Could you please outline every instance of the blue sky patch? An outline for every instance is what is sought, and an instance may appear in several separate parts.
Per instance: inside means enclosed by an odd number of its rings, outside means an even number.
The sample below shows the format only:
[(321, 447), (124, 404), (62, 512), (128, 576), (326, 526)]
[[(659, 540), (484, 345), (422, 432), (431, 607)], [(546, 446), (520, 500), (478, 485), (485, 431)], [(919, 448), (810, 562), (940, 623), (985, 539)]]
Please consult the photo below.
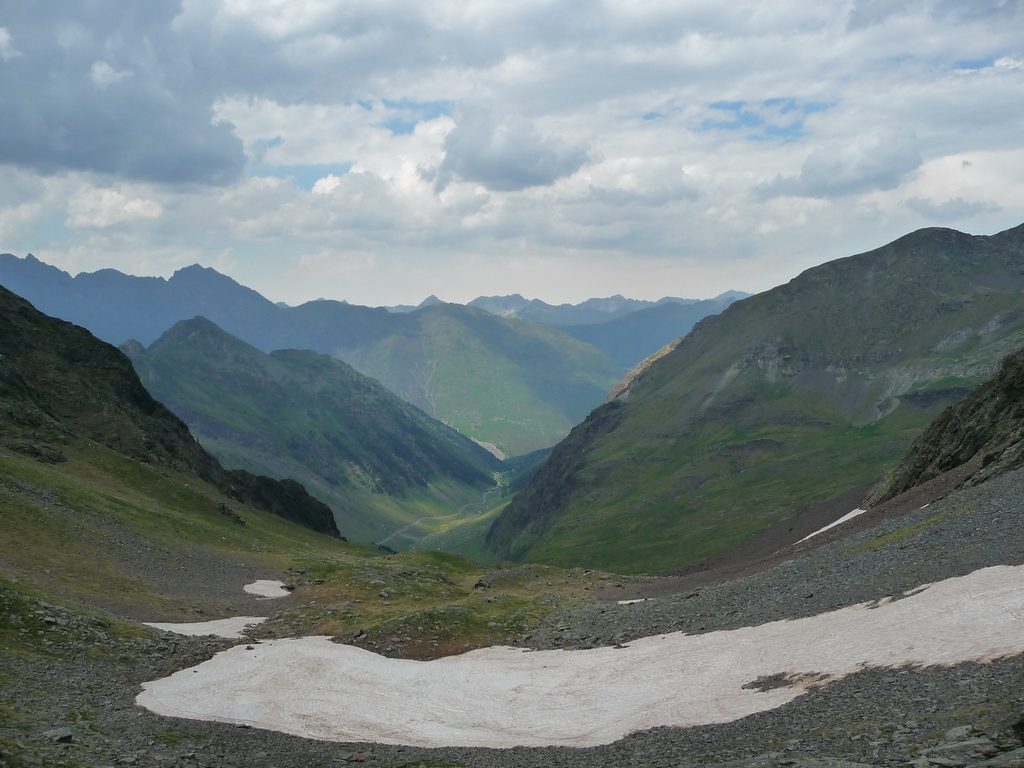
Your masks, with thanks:
[(990, 58), (978, 59), (961, 60), (954, 63), (954, 68), (962, 70), (978, 70), (987, 68), (993, 66), (995, 61), (995, 57), (988, 57)]
[(803, 119), (807, 115), (827, 110), (835, 105), (823, 102), (801, 102), (796, 99), (787, 97), (777, 97), (758, 102), (730, 101), (715, 102), (707, 105), (712, 109), (722, 113), (721, 118), (707, 117), (696, 129), (702, 131), (716, 129), (734, 131), (753, 129), (746, 137), (753, 141), (781, 141), (785, 143), (797, 140), (807, 135)]

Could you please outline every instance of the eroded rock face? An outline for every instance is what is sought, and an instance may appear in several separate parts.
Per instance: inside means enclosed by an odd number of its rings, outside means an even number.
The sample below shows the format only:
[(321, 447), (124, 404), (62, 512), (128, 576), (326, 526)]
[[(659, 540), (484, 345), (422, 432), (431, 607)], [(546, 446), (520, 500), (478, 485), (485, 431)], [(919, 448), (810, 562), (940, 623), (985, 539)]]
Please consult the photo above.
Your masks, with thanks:
[(866, 506), (877, 505), (981, 455), (980, 468), (966, 483), (974, 485), (1024, 465), (1024, 349), (1004, 358), (1001, 370), (962, 401), (946, 409), (913, 444), (898, 466), (866, 499)]

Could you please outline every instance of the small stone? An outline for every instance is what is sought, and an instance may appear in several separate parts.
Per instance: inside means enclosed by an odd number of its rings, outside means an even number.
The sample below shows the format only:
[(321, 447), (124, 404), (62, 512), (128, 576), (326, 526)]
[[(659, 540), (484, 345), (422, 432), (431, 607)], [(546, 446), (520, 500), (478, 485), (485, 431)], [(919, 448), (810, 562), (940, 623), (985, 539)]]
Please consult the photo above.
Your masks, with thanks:
[(1003, 753), (981, 763), (979, 765), (992, 766), (998, 766), (998, 768), (1024, 768), (1024, 748), (1019, 748), (1009, 752)]
[(64, 743), (69, 743), (73, 741), (73, 731), (67, 727), (61, 727), (46, 731), (42, 734), (43, 738), (53, 742)]
[(944, 734), (944, 738), (948, 741), (957, 741), (969, 738), (975, 731), (974, 725), (962, 725), (949, 730)]
[(491, 586), (489, 582), (485, 579), (480, 579), (474, 584), (474, 588), (481, 589), (487, 589)]

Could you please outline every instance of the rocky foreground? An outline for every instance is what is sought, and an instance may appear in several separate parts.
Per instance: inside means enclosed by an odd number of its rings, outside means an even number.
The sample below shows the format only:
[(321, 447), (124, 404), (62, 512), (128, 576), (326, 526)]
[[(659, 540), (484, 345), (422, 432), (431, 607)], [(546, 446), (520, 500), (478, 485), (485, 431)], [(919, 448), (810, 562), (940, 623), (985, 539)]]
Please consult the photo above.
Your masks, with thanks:
[[(114, 766), (327, 766), (357, 763), (387, 766), (502, 766), (684, 766), (713, 762), (753, 768), (839, 766), (854, 763), (949, 768), (979, 765), (1024, 766), (1024, 656), (944, 667), (865, 670), (815, 689), (784, 706), (728, 724), (683, 729), (660, 728), (630, 736), (613, 744), (596, 748), (426, 749), (318, 742), (248, 728), (158, 717), (134, 706), (141, 683), (193, 665), (238, 642), (177, 637), (24, 599), (10, 588), (0, 596), (0, 614), (6, 627), (15, 627), (19, 642), (0, 658), (0, 765)], [(626, 605), (594, 600), (555, 610), (532, 633), (527, 644), (535, 648), (579, 648), (628, 643), (637, 637), (673, 631), (700, 633), (810, 615), (903, 592), (921, 584), (966, 574), (984, 566), (1024, 564), (1024, 536), (1018, 514), (1024, 503), (1024, 470), (1017, 470), (976, 487), (963, 489), (912, 513), (801, 553), (763, 572), (715, 586)], [(765, 687), (789, 684), (785, 679), (765, 679)]]

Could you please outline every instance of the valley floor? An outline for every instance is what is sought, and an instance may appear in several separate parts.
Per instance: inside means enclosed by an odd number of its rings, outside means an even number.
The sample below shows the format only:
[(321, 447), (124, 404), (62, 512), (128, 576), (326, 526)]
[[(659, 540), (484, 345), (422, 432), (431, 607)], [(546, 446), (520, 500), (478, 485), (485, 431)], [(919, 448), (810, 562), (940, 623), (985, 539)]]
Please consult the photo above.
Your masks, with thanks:
[[(637, 733), (609, 745), (589, 748), (435, 749), (321, 742), (231, 725), (159, 717), (134, 706), (141, 684), (193, 665), (236, 643), (232, 641), (168, 636), (105, 625), (55, 606), (34, 606), (21, 649), (0, 655), (0, 760), (9, 765), (267, 766), (326, 766), (353, 763), (414, 767), (465, 766), (524, 768), (528, 766), (678, 766), (739, 761), (752, 768), (829, 765), (836, 760), (876, 764), (917, 764), (949, 768), (982, 763), (1021, 746), (1018, 727), (1024, 712), (1024, 654), (987, 662), (928, 667), (868, 668), (799, 696), (783, 706), (726, 724), (681, 728), (664, 727)], [(595, 600), (565, 605), (547, 616), (528, 638), (533, 648), (583, 648), (629, 642), (637, 638), (679, 630), (695, 634), (805, 617), (902, 593), (920, 585), (967, 574), (987, 566), (1024, 564), (1024, 530), (1018, 517), (1024, 505), (1024, 471), (1017, 471), (842, 538), (836, 535), (765, 570), (711, 586), (625, 605)], [(1006, 768), (1024, 765), (1024, 759), (1008, 752), (998, 764)], [(610, 591), (624, 593), (645, 582), (636, 579)], [(9, 590), (0, 600), (18, 600)]]

